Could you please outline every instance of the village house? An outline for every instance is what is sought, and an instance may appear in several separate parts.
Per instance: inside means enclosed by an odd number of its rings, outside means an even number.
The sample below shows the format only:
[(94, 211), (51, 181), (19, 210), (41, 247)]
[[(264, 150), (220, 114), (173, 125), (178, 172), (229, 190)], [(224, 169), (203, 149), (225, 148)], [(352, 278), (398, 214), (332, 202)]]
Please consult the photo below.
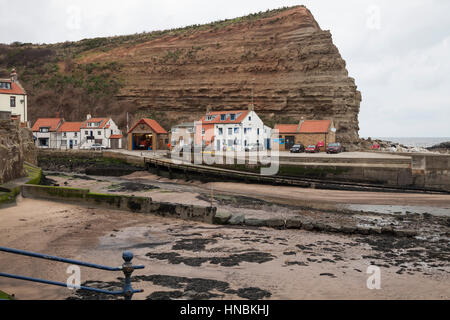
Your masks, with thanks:
[(195, 124), (194, 122), (190, 122), (188, 123), (183, 123), (173, 127), (172, 128), (170, 132), (170, 142), (172, 146), (173, 147), (177, 146), (182, 147), (186, 145), (193, 145), (195, 140), (194, 141), (195, 133)]
[(333, 120), (309, 120), (303, 121), (303, 120), (296, 124), (277, 124), (274, 129), (279, 131), (278, 135), (272, 137), (274, 141), (277, 141), (280, 145), (280, 151), (283, 150), (289, 151), (295, 144), (301, 144), (305, 146), (316, 145), (321, 142), (323, 142), (322, 150), (323, 152), (328, 144), (336, 142), (336, 137)]
[(65, 122), (63, 118), (41, 118), (37, 120), (32, 129), (34, 138), (36, 142), (36, 146), (40, 148), (61, 149), (84, 149), (99, 148), (118, 149), (122, 148), (122, 141), (123, 135), (111, 118), (92, 118), (89, 114), (84, 122)]
[(58, 147), (57, 144), (57, 131), (64, 122), (64, 118), (39, 118), (35, 123), (32, 128), (33, 136), (35, 141), (36, 147), (41, 148), (50, 148), (54, 149)]
[(93, 118), (89, 114), (86, 121), (83, 124), (80, 130), (81, 134), (80, 149), (91, 149), (95, 145), (99, 145), (103, 148), (114, 149), (122, 149), (122, 140), (123, 136), (117, 125), (115, 123), (111, 118)]
[(211, 148), (215, 151), (231, 150), (236, 151), (244, 151), (248, 148), (257, 146), (262, 150), (271, 148), (271, 128), (266, 126), (252, 108), (248, 110), (234, 111), (225, 111), (209, 112), (202, 118), (200, 122), (196, 123), (196, 144)]
[(167, 131), (156, 121), (152, 119), (145, 118), (140, 120), (129, 130), (128, 135), (128, 150), (148, 150), (152, 151), (157, 150), (167, 150), (169, 143), (169, 135)]
[(57, 129), (56, 138), (56, 148), (61, 149), (79, 149), (80, 145), (81, 138), (81, 134), (80, 129), (84, 122), (65, 122)]
[(20, 121), (23, 126), (27, 125), (28, 120), (27, 109), (28, 108), (27, 101), (27, 96), (26, 92), (19, 82), (15, 69), (13, 69), (11, 73), (11, 79), (0, 79), (0, 112), (5, 113), (11, 112), (11, 118)]

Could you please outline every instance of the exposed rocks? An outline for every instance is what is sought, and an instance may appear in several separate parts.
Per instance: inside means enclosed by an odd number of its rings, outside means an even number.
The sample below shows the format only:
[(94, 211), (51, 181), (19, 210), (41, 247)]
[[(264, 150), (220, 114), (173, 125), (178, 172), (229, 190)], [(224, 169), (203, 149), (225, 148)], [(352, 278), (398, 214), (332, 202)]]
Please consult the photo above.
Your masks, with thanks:
[(0, 184), (18, 178), (23, 177), (25, 173), (23, 165), (25, 161), (33, 164), (37, 163), (36, 159), (37, 153), (35, 148), (31, 131), (26, 128), (20, 128), (17, 123), (9, 120), (0, 120)]
[(241, 215), (232, 215), (232, 216), (228, 223), (230, 225), (240, 225), (244, 224), (245, 220), (245, 215), (239, 214)]
[(214, 221), (215, 224), (219, 224), (219, 225), (223, 224), (227, 224), (230, 220), (232, 218), (232, 214), (229, 213), (219, 212), (215, 215), (213, 222)]
[(450, 153), (450, 141), (448, 142), (444, 142), (437, 145), (435, 145), (431, 147), (427, 148), (426, 149), (430, 151), (436, 151), (442, 153)]

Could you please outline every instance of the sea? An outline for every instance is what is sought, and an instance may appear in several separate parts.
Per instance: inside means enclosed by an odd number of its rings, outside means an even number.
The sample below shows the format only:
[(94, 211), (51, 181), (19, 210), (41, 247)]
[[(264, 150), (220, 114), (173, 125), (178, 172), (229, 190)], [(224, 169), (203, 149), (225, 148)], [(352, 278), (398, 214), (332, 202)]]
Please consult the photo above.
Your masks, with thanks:
[(375, 137), (377, 138), (371, 137), (373, 141), (374, 140), (377, 139), (385, 141), (389, 141), (410, 147), (415, 147), (424, 148), (431, 147), (438, 144), (445, 142), (450, 142), (450, 137)]

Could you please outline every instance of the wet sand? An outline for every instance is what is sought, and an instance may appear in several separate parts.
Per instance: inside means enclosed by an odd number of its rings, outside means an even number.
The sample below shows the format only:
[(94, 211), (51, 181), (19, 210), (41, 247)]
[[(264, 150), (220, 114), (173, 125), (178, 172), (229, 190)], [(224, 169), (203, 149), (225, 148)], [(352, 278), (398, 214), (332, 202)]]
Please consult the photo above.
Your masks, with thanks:
[[(0, 210), (0, 243), (4, 246), (35, 251), (102, 264), (116, 266), (122, 264), (121, 255), (122, 250), (132, 250), (135, 254), (135, 264), (145, 264), (146, 269), (137, 271), (134, 286), (145, 289), (145, 293), (135, 295), (136, 299), (156, 299), (161, 298), (191, 299), (195, 298), (218, 299), (450, 299), (449, 258), (448, 242), (430, 243), (372, 236), (350, 236), (293, 230), (249, 229), (215, 226), (118, 211), (111, 211), (61, 203), (27, 199), (21, 199), (17, 206)], [(67, 265), (0, 253), (0, 271), (52, 279), (65, 282)], [(0, 278), (0, 289), (9, 293), (14, 293), (20, 299), (64, 299), (70, 296), (77, 298), (96, 298), (82, 293), (76, 294), (63, 288), (57, 288)], [(104, 281), (94, 284), (103, 287), (114, 287), (120, 274), (82, 268), (82, 281)], [(369, 290), (366, 285), (367, 277), (366, 270), (371, 263), (381, 267), (381, 290)]]

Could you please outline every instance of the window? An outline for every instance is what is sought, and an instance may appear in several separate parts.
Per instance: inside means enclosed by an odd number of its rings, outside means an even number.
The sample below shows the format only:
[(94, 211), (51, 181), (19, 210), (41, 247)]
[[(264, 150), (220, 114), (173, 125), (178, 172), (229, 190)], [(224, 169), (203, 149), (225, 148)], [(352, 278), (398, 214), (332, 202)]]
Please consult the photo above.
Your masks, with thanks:
[(85, 131), (85, 135), (89, 135), (89, 132), (87, 131)]
[(7, 82), (0, 82), (0, 89), (11, 89), (11, 83)]
[(227, 117), (227, 115), (226, 114), (222, 114), (221, 117), (221, 121), (225, 121)]
[(111, 134), (112, 136), (113, 134), (113, 130), (110, 130)]
[(223, 128), (218, 128), (218, 133), (219, 135), (223, 135)]
[(101, 135), (101, 131), (98, 131), (98, 135), (100, 136)]
[(234, 128), (234, 132), (235, 134), (239, 134), (239, 128)]
[(16, 107), (16, 97), (10, 97), (10, 107), (12, 108)]
[(78, 133), (76, 131), (74, 134), (75, 137), (78, 137)]
[(38, 130), (42, 133), (48, 133), (49, 132), (49, 128), (47, 127), (42, 127)]
[(77, 146), (77, 140), (74, 140), (74, 146)]
[(202, 128), (202, 135), (205, 135), (205, 130), (206, 129)]
[(231, 114), (230, 117), (231, 122), (232, 121), (236, 120), (236, 114)]
[(260, 135), (260, 128), (258, 128), (257, 131), (257, 135)]
[(248, 121), (251, 121), (253, 119), (251, 118), (253, 117), (249, 116)]
[(64, 139), (65, 138), (67, 137), (67, 133), (65, 131), (63, 134)]
[(233, 129), (232, 128), (228, 128), (228, 135), (232, 135), (233, 133)]

